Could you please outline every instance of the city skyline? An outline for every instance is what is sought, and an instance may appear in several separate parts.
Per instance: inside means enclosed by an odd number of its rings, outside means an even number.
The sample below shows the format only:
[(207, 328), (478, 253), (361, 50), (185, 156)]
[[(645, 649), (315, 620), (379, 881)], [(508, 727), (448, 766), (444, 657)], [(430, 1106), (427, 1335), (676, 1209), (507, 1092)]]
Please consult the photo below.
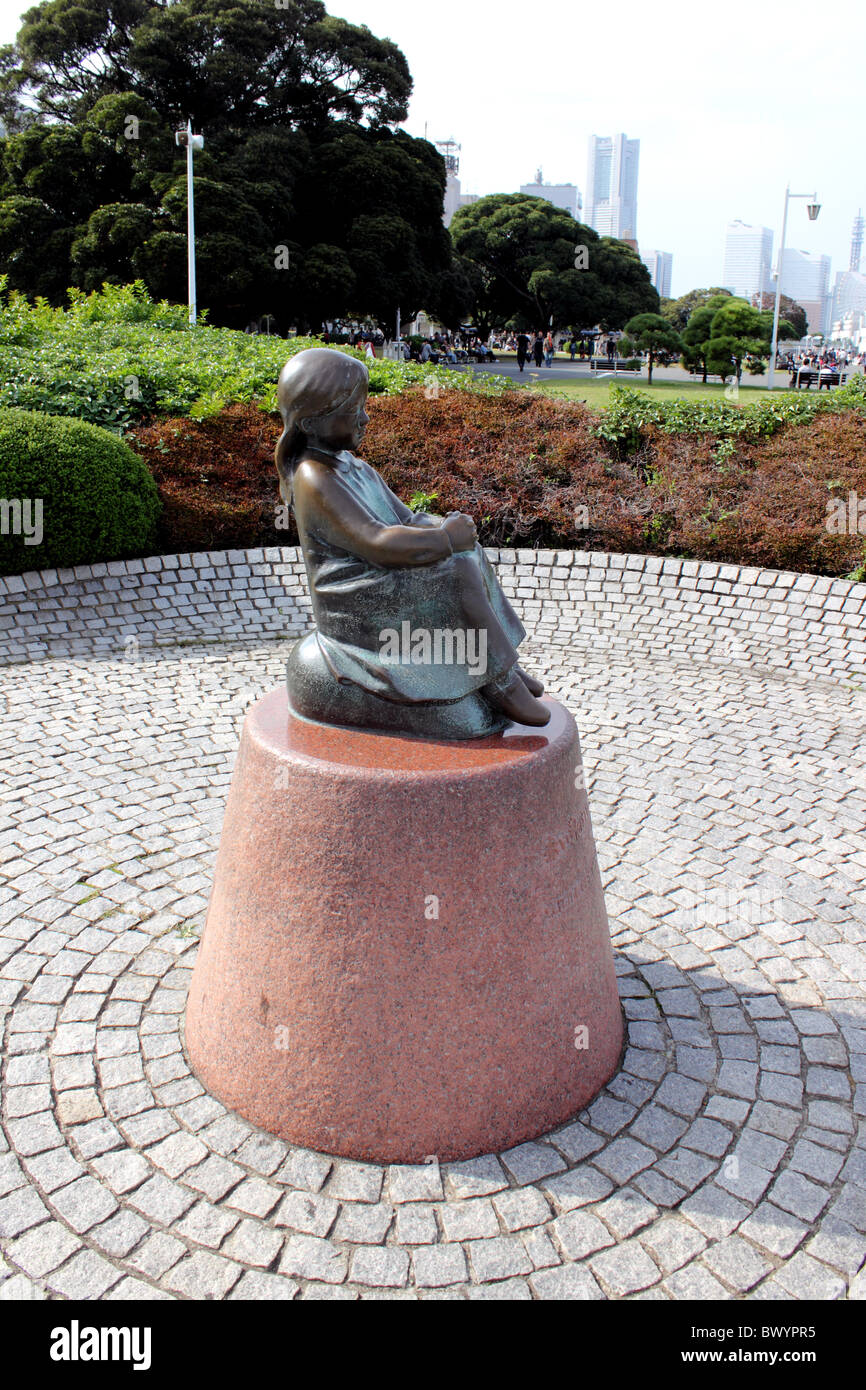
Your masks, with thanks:
[[(778, 244), (786, 183), (795, 191), (817, 191), (823, 209), (817, 224), (807, 223), (803, 204), (792, 204), (786, 241), (796, 249), (830, 255), (834, 274), (848, 266), (851, 224), (866, 195), (858, 176), (857, 137), (860, 115), (856, 84), (838, 84), (838, 44), (813, 25), (806, 0), (790, 0), (782, 24), (775, 12), (750, 14), (748, 45), (738, 24), (707, 22), (684, 0), (669, 0), (662, 46), (656, 18), (635, 0), (623, 0), (614, 26), (608, 13), (575, 14), (570, 0), (550, 0), (541, 20), (528, 27), (521, 15), (489, 0), (467, 6), (454, 0), (439, 0), (433, 25), (426, 11), (397, 0), (326, 0), (328, 12), (368, 26), (378, 36), (391, 38), (405, 53), (415, 86), (405, 130), (433, 141), (454, 134), (462, 146), (463, 189), (479, 194), (517, 190), (540, 163), (549, 177), (586, 188), (585, 148), (593, 131), (629, 130), (642, 140), (639, 243), (673, 252), (673, 295), (720, 282), (723, 229), (734, 218), (772, 228)], [(844, 32), (850, 52), (866, 45), (866, 16), (852, 0), (834, 6), (834, 35)], [(794, 119), (798, 106), (790, 91), (833, 91), (832, 140), (824, 120)], [(0, 0), (0, 44), (13, 41), (27, 0)], [(580, 62), (576, 71), (573, 44), (558, 40), (571, 32), (579, 39)], [(767, 81), (771, 69), (786, 75), (783, 85)]]

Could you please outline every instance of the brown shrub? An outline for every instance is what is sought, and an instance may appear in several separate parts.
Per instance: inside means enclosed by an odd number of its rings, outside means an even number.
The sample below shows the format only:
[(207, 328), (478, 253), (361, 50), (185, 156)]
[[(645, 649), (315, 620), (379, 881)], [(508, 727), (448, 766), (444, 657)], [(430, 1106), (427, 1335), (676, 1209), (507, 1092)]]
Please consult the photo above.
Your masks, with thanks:
[[(527, 393), (490, 397), (450, 392), (431, 400), (420, 389), (400, 396), (371, 398), (369, 429), (361, 452), (407, 503), (415, 493), (436, 494), (430, 510), (469, 512), (485, 544), (646, 552), (842, 575), (863, 561), (863, 537), (831, 535), (826, 529), (828, 499), (854, 491), (866, 499), (866, 418), (858, 412), (819, 416), (809, 425), (791, 425), (766, 441), (725, 443), (704, 435), (667, 435), (650, 430), (640, 452), (622, 463), (593, 432), (595, 417), (583, 405)], [(281, 423), (253, 406), (237, 404), (204, 422), (170, 418), (138, 427), (129, 439), (154, 473), (164, 505), (160, 542), (164, 552), (297, 543), (297, 531), (276, 529), (277, 486), (272, 454)]]

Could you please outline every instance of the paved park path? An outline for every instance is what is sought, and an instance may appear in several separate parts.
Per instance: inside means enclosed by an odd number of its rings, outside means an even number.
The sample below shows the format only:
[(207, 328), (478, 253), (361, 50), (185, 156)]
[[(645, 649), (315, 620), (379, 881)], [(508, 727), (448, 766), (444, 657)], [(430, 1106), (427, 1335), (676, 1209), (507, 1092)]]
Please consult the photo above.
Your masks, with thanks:
[(2, 1128), (0, 1135), (0, 1298), (172, 1299), (179, 1298), (837, 1299), (866, 1297), (866, 866), (863, 692), (850, 682), (814, 681), (658, 651), (653, 659), (602, 650), (568, 631), (534, 635), (526, 659), (578, 716), (629, 1039), (622, 1070), (584, 1114), (540, 1140), (463, 1164), (379, 1167), (296, 1149), (254, 1130), (205, 1093), (184, 1060), (182, 1021), (243, 709), (282, 679), (286, 640), (204, 643), (140, 653), (137, 661), (57, 654), (4, 671), (6, 750), (15, 756), (0, 824), (0, 1023), (3, 1029)]

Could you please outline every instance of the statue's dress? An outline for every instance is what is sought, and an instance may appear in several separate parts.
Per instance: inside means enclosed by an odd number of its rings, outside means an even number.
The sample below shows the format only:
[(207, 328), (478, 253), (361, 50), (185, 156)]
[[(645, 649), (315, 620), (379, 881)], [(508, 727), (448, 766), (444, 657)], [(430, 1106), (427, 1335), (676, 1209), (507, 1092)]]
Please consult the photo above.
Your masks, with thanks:
[[(518, 660), (517, 647), (527, 633), (504, 594), (480, 544), (428, 565), (381, 567), (346, 550), (346, 534), (334, 535), (327, 516), (296, 498), (294, 508), (305, 562), (317, 631), (314, 638), (329, 675), (345, 688), (348, 684), (384, 701), (413, 705), (458, 701), (505, 677)], [(331, 466), (337, 482), (374, 521), (386, 527), (412, 525), (417, 520), (370, 465), (344, 450)], [(412, 633), (465, 633), (464, 661), (410, 661)], [(486, 660), (479, 670), (479, 633), (483, 631)], [(462, 641), (441, 648), (459, 657)], [(387, 632), (399, 635), (399, 644), (385, 638)], [(332, 707), (323, 717), (334, 719)], [(291, 661), (288, 680), (292, 689)]]

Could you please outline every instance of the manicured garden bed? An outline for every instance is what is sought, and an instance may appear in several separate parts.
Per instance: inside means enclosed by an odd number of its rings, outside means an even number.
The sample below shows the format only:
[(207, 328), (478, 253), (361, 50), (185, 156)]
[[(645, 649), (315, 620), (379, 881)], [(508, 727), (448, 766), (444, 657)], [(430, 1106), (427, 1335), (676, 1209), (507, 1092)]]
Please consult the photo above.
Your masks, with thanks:
[[(639, 423), (629, 435), (623, 414), (614, 425), (585, 407), (527, 392), (510, 392), (500, 398), (447, 391), (434, 398), (420, 389), (399, 395), (371, 399), (371, 420), (362, 452), (403, 499), (436, 511), (464, 510), (473, 516), (485, 544), (556, 547), (651, 553), (839, 575), (854, 573), (863, 562), (864, 537), (827, 530), (828, 501), (855, 493), (866, 499), (866, 413), (854, 408), (776, 427), (772, 432), (718, 433), (705, 427), (671, 432), (658, 419)], [(126, 439), (150, 467), (164, 502), (159, 545), (164, 552), (296, 543), (295, 528), (283, 529), (272, 456), (280, 421), (254, 406), (238, 404), (205, 421), (166, 419), (139, 426)]]

